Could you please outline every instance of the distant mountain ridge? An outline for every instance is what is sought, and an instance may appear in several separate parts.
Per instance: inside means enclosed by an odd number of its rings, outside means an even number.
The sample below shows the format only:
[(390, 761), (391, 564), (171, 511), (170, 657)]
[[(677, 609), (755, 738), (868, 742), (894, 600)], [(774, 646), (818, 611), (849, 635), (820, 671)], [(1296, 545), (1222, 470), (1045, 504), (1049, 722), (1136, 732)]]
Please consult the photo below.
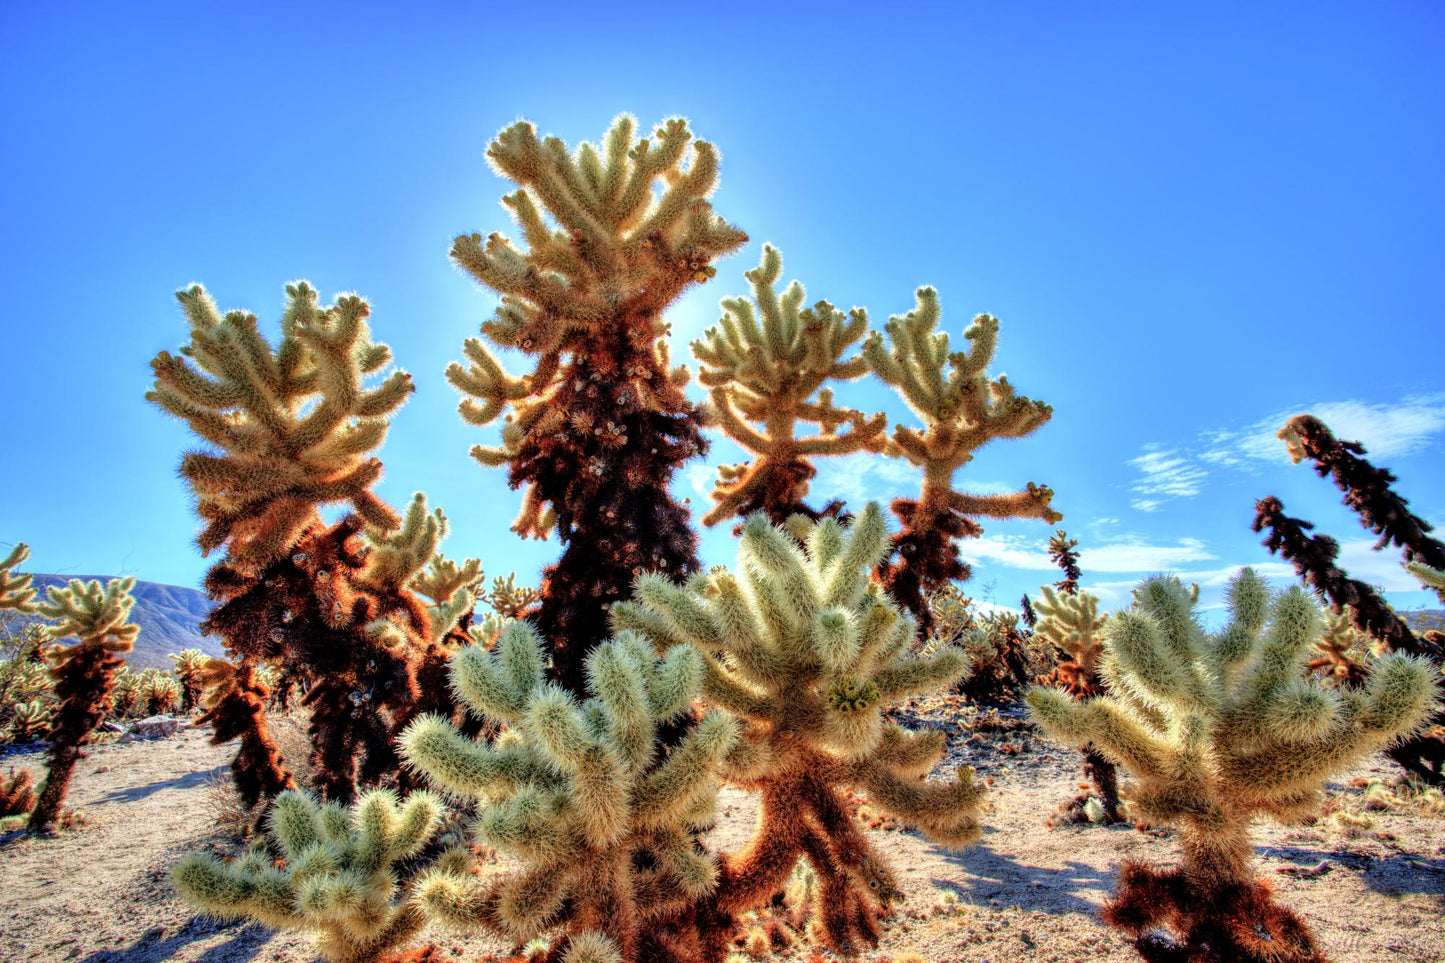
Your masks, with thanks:
[[(136, 669), (151, 667), (170, 669), (174, 664), (166, 656), (186, 648), (198, 648), (211, 656), (224, 656), (225, 652), (219, 637), (201, 635), (200, 623), (209, 616), (215, 604), (204, 593), (196, 589), (137, 580), (131, 594), (137, 599), (130, 619), (141, 627), (135, 647), (126, 659)], [(114, 576), (33, 574), (33, 582), (43, 598), (48, 587), (66, 585), (73, 577), (85, 581), (96, 579), (104, 584)]]

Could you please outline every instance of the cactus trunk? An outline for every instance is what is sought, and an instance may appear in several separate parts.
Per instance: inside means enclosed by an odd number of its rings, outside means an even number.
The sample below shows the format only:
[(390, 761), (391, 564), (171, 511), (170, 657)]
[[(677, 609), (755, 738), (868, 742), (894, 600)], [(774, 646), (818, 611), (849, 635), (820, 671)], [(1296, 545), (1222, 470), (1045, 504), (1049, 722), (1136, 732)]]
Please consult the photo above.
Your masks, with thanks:
[(109, 707), (109, 698), (114, 672), (123, 661), (104, 649), (83, 647), (64, 666), (55, 686), (59, 704), (52, 721), (45, 782), (32, 811), (30, 826), (32, 832), (46, 832), (60, 815), (76, 762), (83, 757), (82, 746), (88, 742), (95, 727), (104, 719)]

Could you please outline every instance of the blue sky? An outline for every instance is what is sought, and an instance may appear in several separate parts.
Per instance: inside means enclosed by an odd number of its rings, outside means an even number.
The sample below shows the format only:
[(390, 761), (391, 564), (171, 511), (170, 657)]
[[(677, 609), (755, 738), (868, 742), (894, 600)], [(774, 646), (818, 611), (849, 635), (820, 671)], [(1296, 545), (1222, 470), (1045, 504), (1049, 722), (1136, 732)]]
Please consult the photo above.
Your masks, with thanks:
[[(1445, 527), (1445, 378), (1439, 360), (1445, 235), (1444, 12), (1437, 3), (981, 4), (822, 5), (635, 4), (604, 18), (596, 5), (546, 4), (546, 23), (516, 5), (435, 3), (403, 14), (383, 5), (11, 4), (0, 7), (0, 245), (11, 440), (0, 479), (0, 542), (29, 541), (35, 570), (197, 585), (207, 565), (193, 545), (196, 524), (174, 468), (192, 439), (144, 401), (151, 357), (186, 337), (174, 290), (201, 281), (224, 308), (248, 308), (274, 333), (287, 281), (304, 276), (329, 297), (353, 289), (371, 300), (373, 331), (419, 385), (386, 442), (383, 494), (399, 505), (421, 488), (452, 520), (448, 554), (481, 556), (488, 571), (532, 577), (559, 549), (510, 535), (520, 495), (466, 454), (489, 434), (463, 425), (442, 372), (497, 302), (446, 259), (456, 233), (513, 231), (482, 153), (494, 133), (521, 116), (572, 143), (598, 139), (622, 110), (647, 126), (678, 114), (723, 152), (715, 209), (753, 239), (672, 309), (676, 358), (719, 316), (717, 299), (747, 291), (743, 275), (770, 241), (813, 299), (867, 307), (876, 324), (911, 308), (918, 285), (935, 285), (955, 339), (977, 312), (994, 313), (1003, 324), (995, 370), (1056, 412), (1032, 438), (990, 445), (959, 476), (962, 488), (998, 492), (1046, 482), (1082, 550), (1086, 581), (1116, 605), (1143, 574), (1168, 569), (1204, 584), (1207, 604), (1235, 565), (1286, 575), (1249, 530), (1254, 500), (1269, 493), (1344, 542), (1344, 563), (1407, 609), (1428, 602), (1389, 555), (1377, 555), (1330, 483), (1289, 462), (1273, 434), (1287, 415), (1310, 409), (1394, 471), (1416, 514)], [(1047, 526), (1010, 522), (968, 546), (976, 592), (1005, 605), (1057, 576), (1043, 553)], [(884, 499), (916, 491), (916, 475), (893, 461), (860, 457), (821, 466), (815, 494)], [(855, 385), (839, 396), (902, 421), (909, 412), (881, 387)], [(713, 469), (696, 464), (679, 479), (678, 492), (704, 507)], [(733, 561), (726, 525), (703, 540), (708, 563)], [(741, 457), (719, 440), (711, 464)]]

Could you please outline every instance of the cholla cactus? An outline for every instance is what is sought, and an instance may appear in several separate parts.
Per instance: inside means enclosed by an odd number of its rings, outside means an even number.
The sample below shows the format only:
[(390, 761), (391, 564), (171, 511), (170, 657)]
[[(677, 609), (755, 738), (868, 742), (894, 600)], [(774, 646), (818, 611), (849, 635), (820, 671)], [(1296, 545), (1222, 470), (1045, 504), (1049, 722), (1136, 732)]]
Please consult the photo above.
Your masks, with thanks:
[[(1406, 501), (1390, 487), (1398, 480), (1390, 471), (1376, 467), (1364, 458), (1365, 448), (1359, 442), (1339, 441), (1322, 421), (1308, 414), (1291, 418), (1277, 435), (1286, 443), (1291, 459), (1296, 464), (1308, 457), (1320, 476), (1332, 475), (1336, 485), (1345, 495), (1344, 501), (1358, 516), (1361, 524), (1379, 536), (1378, 550), (1392, 543), (1401, 548), (1406, 562), (1445, 569), (1445, 543), (1429, 536), (1432, 526), (1410, 512)], [(1435, 589), (1441, 601), (1445, 603), (1445, 586), (1437, 585)]]
[[(712, 498), (717, 504), (701, 521), (710, 527), (730, 517), (762, 512), (778, 525), (796, 513), (815, 518), (839, 512), (842, 503), (834, 502), (820, 512), (803, 503), (809, 481), (817, 473), (812, 460), (819, 456), (882, 451), (886, 445), (886, 416), (835, 406), (828, 382), (853, 380), (867, 373), (867, 363), (859, 354), (844, 360), (843, 355), (862, 339), (868, 328), (867, 312), (856, 307), (846, 315), (824, 300), (803, 310), (804, 288), (794, 280), (779, 299), (774, 289), (782, 270), (782, 256), (771, 245), (764, 245), (761, 264), (745, 274), (754, 289), (752, 302), (743, 297), (722, 299), (725, 316), (691, 347), (702, 366), (698, 380), (710, 390), (709, 416), (729, 437), (755, 456), (753, 463), (722, 467)], [(796, 426), (799, 421), (818, 425), (818, 434), (797, 438)]]
[(155, 670), (149, 670), (144, 682), (146, 714), (150, 716), (173, 713), (181, 707), (182, 689), (180, 684), (171, 674)]
[(91, 734), (108, 710), (112, 675), (121, 661), (118, 656), (131, 650), (140, 628), (127, 621), (135, 600), (130, 594), (135, 578), (111, 579), (103, 588), (98, 581), (70, 580), (67, 587), (50, 587), (47, 602), (36, 604), (36, 612), (55, 622), (45, 632), (51, 641), (75, 637), (77, 641), (70, 645), (52, 645), (45, 650), (58, 701), (51, 725), (50, 746), (47, 756), (48, 772), (29, 824), (32, 832), (48, 832), (60, 812), (75, 764)]
[(14, 707), (10, 727), (10, 738), (17, 742), (29, 741), (42, 737), (49, 732), (51, 720), (51, 709), (43, 700), (35, 699), (18, 703)]
[(663, 311), (689, 287), (714, 275), (711, 262), (746, 243), (746, 236), (717, 217), (707, 200), (717, 182), (718, 154), (710, 144), (694, 140), (683, 119), (667, 120), (652, 139), (634, 140), (637, 122), (625, 114), (615, 121), (600, 149), (585, 142), (572, 154), (558, 138), (539, 139), (532, 124), (521, 121), (499, 133), (486, 154), (495, 170), (522, 186), (504, 199), (526, 239), (524, 251), (500, 234), (458, 236), (451, 257), (462, 269), (502, 296), (501, 307), (481, 331), (494, 345), (526, 353), (536, 364), (522, 377), (510, 377), (479, 338), (464, 344), (468, 365), (450, 365), (447, 379), (466, 396), (460, 412), (471, 425), (488, 425), (509, 409), (499, 447), (473, 447), (473, 456), (489, 467), (509, 466), (509, 483), (524, 490), (522, 509), (513, 527), (522, 536), (544, 537), (554, 526), (565, 547), (561, 559), (545, 571), (536, 623), (551, 649), (555, 678), (579, 697), (585, 689), (584, 657), (608, 636), (605, 604), (624, 597), (636, 573), (656, 569), (686, 573), (697, 569), (696, 537), (688, 525), (687, 510), (671, 498), (668, 486), (677, 467), (706, 448), (696, 407), (682, 394), (688, 371), (670, 366)]
[[(1302, 662), (1319, 626), (1316, 606), (1302, 590), (1293, 586), (1272, 602), (1263, 579), (1244, 568), (1229, 586), (1230, 623), (1218, 634), (1205, 634), (1192, 612), (1197, 597), (1172, 577), (1149, 578), (1136, 590), (1134, 608), (1111, 616), (1103, 631), (1103, 672), (1112, 694), (1079, 702), (1059, 689), (1034, 689), (1028, 700), (1034, 720), (1052, 736), (1075, 745), (1090, 742), (1136, 777), (1130, 804), (1147, 820), (1179, 826), (1183, 866), (1164, 872), (1139, 863), (1126, 864), (1105, 918), (1131, 933), (1145, 959), (1207, 961), (1321, 961), (1307, 928), (1292, 912), (1274, 903), (1253, 869), (1248, 826), (1259, 815), (1286, 821), (1308, 814), (1318, 805), (1323, 781), (1389, 742), (1416, 729), (1431, 711), (1434, 694), (1430, 664), (1401, 654), (1381, 657), (1363, 691), (1346, 694), (1303, 677)], [(1173, 931), (1173, 941), (1154, 932), (1161, 927)]]
[(117, 718), (125, 718), (135, 715), (143, 704), (143, 691), (146, 678), (144, 673), (134, 673), (129, 665), (121, 664), (115, 671), (112, 681), (111, 704), (111, 714)]
[(421, 928), (424, 919), (399, 886), (393, 870), (398, 863), (417, 853), (437, 830), (442, 806), (430, 793), (412, 793), (403, 804), (388, 790), (374, 789), (363, 794), (349, 810), (338, 803), (320, 804), (308, 794), (289, 790), (275, 798), (266, 833), (283, 858), (278, 866), (263, 847), (255, 847), (229, 864), (201, 852), (188, 855), (172, 869), (172, 881), (183, 900), (222, 918), (251, 918), (274, 928), (316, 932), (318, 954), (330, 963), (360, 963), (405, 943)]
[(1311, 657), (1306, 664), (1306, 670), (1336, 686), (1354, 688), (1361, 687), (1368, 675), (1369, 648), (1363, 635), (1353, 625), (1349, 611), (1325, 614), (1321, 636), (1314, 641)]
[(12, 765), (7, 776), (0, 777), (0, 819), (24, 815), (30, 812), (35, 802), (34, 783), (31, 773), (23, 768), (17, 772)]
[(915, 309), (904, 316), (891, 316), (885, 327), (889, 344), (875, 331), (864, 344), (863, 353), (875, 375), (895, 388), (923, 423), (923, 430), (897, 425), (889, 451), (923, 469), (923, 487), (919, 499), (896, 499), (890, 506), (905, 527), (893, 540), (893, 551), (880, 573), (890, 594), (916, 617), (925, 633), (930, 626), (925, 596), (952, 581), (968, 579), (971, 570), (959, 559), (956, 538), (978, 536), (983, 530), (974, 518), (1038, 518), (1051, 524), (1063, 517), (1050, 507), (1053, 491), (1030, 482), (1024, 490), (1009, 495), (970, 495), (954, 489), (954, 475), (982, 446), (997, 438), (1020, 438), (1030, 435), (1051, 418), (1051, 406), (1017, 395), (1004, 376), (990, 380), (986, 369), (994, 357), (999, 321), (988, 315), (978, 315), (964, 334), (970, 345), (968, 351), (950, 353), (948, 335), (936, 331), (942, 315), (935, 289), (926, 286), (917, 290)]
[[(184, 421), (217, 450), (186, 454), (180, 468), (198, 496), (197, 511), (208, 524), (198, 540), (205, 553), (224, 546), (227, 556), (208, 573), (205, 587), (221, 603), (202, 627), (223, 637), (232, 656), (257, 662), (276, 661), (311, 683), (311, 732), (321, 789), (331, 798), (350, 798), (356, 777), (370, 783), (396, 768), (389, 724), (379, 707), (404, 705), (416, 696), (410, 656), (367, 628), (380, 620), (393, 620), (425, 636), (426, 608), (414, 595), (375, 591), (376, 570), (367, 568), (360, 531), (387, 533), (402, 522), (371, 490), (383, 467), (371, 453), (383, 443), (390, 418), (413, 389), (409, 374), (397, 371), (368, 386), (391, 363), (389, 348), (370, 339), (367, 302), (345, 295), (323, 310), (310, 286), (302, 282), (287, 286), (288, 306), (281, 320), (281, 339), (274, 349), (259, 333), (255, 316), (235, 311), (222, 316), (199, 286), (178, 294), (191, 326), (191, 339), (179, 358), (163, 352), (152, 362), (157, 382), (147, 398)], [(317, 511), (322, 505), (345, 502), (353, 511), (328, 528)]]
[(203, 651), (197, 648), (187, 648), (178, 653), (168, 655), (169, 659), (175, 662), (175, 673), (181, 687), (182, 698), (180, 707), (182, 711), (190, 711), (198, 706), (202, 688), (200, 680), (200, 670), (209, 658)]
[(520, 942), (551, 932), (561, 937), (553, 950), (564, 963), (690, 958), (657, 945), (643, 957), (643, 939), (657, 943), (666, 927), (686, 906), (715, 887), (715, 862), (696, 847), (691, 833), (713, 821), (717, 767), (736, 739), (735, 724), (714, 710), (695, 723), (668, 754), (660, 742), (658, 729), (689, 710), (703, 670), (696, 652), (677, 646), (658, 659), (645, 642), (626, 631), (595, 649), (586, 663), (592, 697), (580, 704), (567, 692), (544, 682), (543, 643), (528, 623), (512, 622), (491, 652), (477, 647), (461, 650), (453, 660), (453, 685), (470, 708), (508, 729), (493, 742), (471, 740), (439, 716), (426, 716), (414, 722), (401, 738), (405, 759), (440, 790), (482, 802), (476, 839), (520, 860), (518, 870), (487, 880), (442, 867), (417, 882), (418, 905), (434, 920), (462, 929), (487, 928)]
[(680, 587), (655, 574), (638, 579), (634, 601), (613, 606), (615, 626), (640, 632), (657, 648), (684, 642), (703, 655), (705, 697), (743, 720), (742, 739), (722, 770), (726, 779), (762, 794), (756, 834), (743, 851), (725, 856), (716, 901), (723, 912), (734, 914), (762, 906), (782, 888), (798, 859), (806, 858), (820, 878), (818, 914), (830, 945), (838, 950), (878, 939), (877, 919), (896, 893), (890, 870), (846, 808), (845, 792), (861, 789), (876, 807), (918, 827), (936, 841), (959, 847), (975, 838), (980, 793), (966, 768), (948, 782), (923, 782), (945, 749), (941, 732), (911, 733), (884, 719), (883, 711), (905, 696), (946, 687), (965, 670), (965, 658), (956, 647), (946, 646), (928, 657), (911, 651), (916, 626), (868, 576), (888, 547), (888, 534), (878, 505), (870, 502), (849, 530), (830, 517), (814, 522), (796, 516), (785, 531), (756, 514), (743, 525), (737, 574), (719, 568)]
[[(1066, 656), (1052, 672), (1038, 680), (1042, 685), (1060, 688), (1077, 700), (1105, 694), (1106, 688), (1099, 668), (1103, 652), (1102, 631), (1109, 616), (1098, 614), (1098, 597), (1077, 591), (1077, 568), (1071, 574), (1066, 566), (1063, 584), (1074, 583), (1075, 591), (1071, 592), (1061, 587), (1059, 595), (1047, 586), (1041, 587), (1042, 598), (1036, 604), (1040, 617), (1035, 627), (1035, 637), (1061, 650)], [(1084, 757), (1084, 775), (1092, 785), (1099, 823), (1115, 823), (1122, 819), (1115, 764), (1090, 742), (1078, 746)], [(1071, 823), (1093, 822), (1088, 796), (1080, 796), (1065, 804), (1058, 818)]]
[(202, 689), (200, 704), (205, 711), (195, 722), (196, 726), (213, 725), (212, 745), (220, 745), (235, 739), (240, 739), (240, 748), (231, 765), (233, 783), (243, 803), (248, 810), (286, 790), (295, 788), (295, 781), (269, 731), (265, 713), (269, 690), (255, 664), (249, 660), (234, 664), (223, 659), (211, 658), (200, 667), (197, 677)]

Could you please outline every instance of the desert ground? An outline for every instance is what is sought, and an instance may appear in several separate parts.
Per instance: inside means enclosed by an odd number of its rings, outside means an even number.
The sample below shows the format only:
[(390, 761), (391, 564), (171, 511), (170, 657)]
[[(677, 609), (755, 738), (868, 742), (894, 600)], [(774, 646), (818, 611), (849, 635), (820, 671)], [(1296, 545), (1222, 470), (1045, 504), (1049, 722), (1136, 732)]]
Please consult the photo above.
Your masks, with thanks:
[[(216, 822), (233, 748), (208, 745), (208, 731), (186, 728), (168, 738), (96, 745), (78, 767), (69, 803), (84, 814), (81, 823), (48, 840), (15, 834), (0, 838), (0, 953), (4, 960), (79, 961), (83, 963), (265, 963), (314, 959), (307, 935), (274, 932), (256, 923), (212, 920), (183, 904), (170, 889), (167, 869), (188, 849), (235, 853), (242, 843)], [(1123, 826), (1047, 826), (1052, 811), (1078, 790), (1079, 754), (1044, 741), (1008, 710), (983, 725), (975, 709), (951, 701), (915, 705), (903, 713), (905, 724), (941, 726), (951, 734), (948, 767), (966, 762), (991, 781), (985, 834), (976, 846), (958, 853), (940, 849), (910, 831), (883, 826), (873, 831), (898, 872), (905, 896), (879, 946), (859, 958), (884, 963), (907, 949), (938, 963), (1051, 963), (1138, 960), (1127, 940), (1103, 926), (1097, 916), (1118, 864), (1127, 857), (1169, 861), (1174, 847), (1170, 832)], [(1445, 818), (1423, 807), (1372, 803), (1361, 787), (1370, 779), (1390, 780), (1394, 765), (1379, 757), (1331, 786), (1330, 812), (1309, 826), (1257, 826), (1258, 859), (1282, 900), (1303, 915), (1332, 959), (1368, 963), (1445, 962)], [(740, 845), (751, 829), (755, 809), (745, 794), (727, 790), (712, 841), (724, 849)], [(427, 933), (443, 949), (462, 962), (509, 949), (493, 940)], [(0, 758), (0, 766), (42, 767), (38, 749)], [(814, 948), (794, 947), (775, 959), (808, 959)]]

